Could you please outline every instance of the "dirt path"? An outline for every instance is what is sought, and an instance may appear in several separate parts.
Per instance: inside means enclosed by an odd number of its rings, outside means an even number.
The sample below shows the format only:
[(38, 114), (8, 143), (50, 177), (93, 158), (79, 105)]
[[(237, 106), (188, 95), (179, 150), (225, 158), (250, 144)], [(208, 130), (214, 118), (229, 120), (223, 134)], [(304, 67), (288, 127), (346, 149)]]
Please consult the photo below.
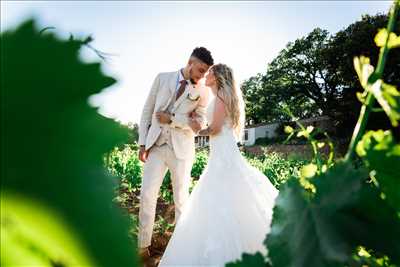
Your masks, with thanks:
[[(174, 205), (166, 202), (160, 197), (157, 202), (156, 213), (156, 220), (153, 234), (152, 239), (152, 244), (150, 248), (150, 257), (143, 262), (143, 266), (148, 267), (153, 267), (157, 266), (164, 252), (173, 231), (174, 209)], [(138, 216), (139, 212), (139, 197), (140, 191), (130, 192), (125, 188), (119, 188), (119, 195), (126, 194), (128, 199), (123, 203), (119, 205), (130, 214)], [(132, 229), (131, 233), (133, 238), (137, 239), (137, 234), (138, 228)], [(161, 215), (162, 221), (160, 218)]]

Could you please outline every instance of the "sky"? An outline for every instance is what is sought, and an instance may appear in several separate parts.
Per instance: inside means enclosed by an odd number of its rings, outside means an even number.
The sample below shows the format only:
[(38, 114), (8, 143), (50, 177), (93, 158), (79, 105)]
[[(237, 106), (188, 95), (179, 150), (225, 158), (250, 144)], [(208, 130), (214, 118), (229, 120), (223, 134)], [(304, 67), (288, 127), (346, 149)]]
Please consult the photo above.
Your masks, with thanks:
[[(254, 1), (250, 2), (232, 1), (84, 1), (1, 1), (1, 31), (12, 29), (28, 18), (36, 18), (39, 27), (55, 26), (58, 35), (63, 38), (67, 38), (71, 32), (75, 37), (85, 37), (91, 35), (94, 39), (91, 45), (101, 51), (112, 54), (103, 65), (103, 71), (119, 80), (116, 84), (89, 98), (87, 102), (99, 108), (99, 114), (113, 118), (122, 123), (139, 122), (142, 109), (155, 76), (160, 72), (175, 71), (185, 66), (194, 47), (203, 46), (210, 50), (216, 63), (224, 63), (232, 67), (238, 84), (258, 73), (264, 73), (268, 65), (288, 43), (307, 34), (317, 27), (328, 30), (332, 34), (345, 28), (350, 24), (360, 19), (363, 14), (387, 13), (391, 2), (382, 0), (374, 1)], [(91, 49), (83, 49), (81, 55), (83, 60), (89, 62), (100, 61)]]

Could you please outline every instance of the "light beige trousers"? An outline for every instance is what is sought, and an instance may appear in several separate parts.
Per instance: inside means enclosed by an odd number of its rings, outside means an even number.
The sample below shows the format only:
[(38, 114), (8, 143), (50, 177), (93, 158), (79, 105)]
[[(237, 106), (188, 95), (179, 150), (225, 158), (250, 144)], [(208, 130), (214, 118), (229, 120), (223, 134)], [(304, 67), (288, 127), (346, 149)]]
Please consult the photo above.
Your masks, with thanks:
[(160, 146), (155, 145), (150, 149), (148, 157), (144, 165), (140, 196), (139, 224), (138, 243), (139, 248), (147, 247), (151, 245), (151, 240), (154, 226), (157, 200), (161, 185), (168, 168), (171, 174), (171, 179), (173, 191), (173, 197), (175, 208), (175, 222), (177, 222), (181, 214), (184, 205), (189, 196), (189, 189), (191, 178), (191, 169), (194, 158), (182, 159), (176, 158), (174, 151), (166, 144)]

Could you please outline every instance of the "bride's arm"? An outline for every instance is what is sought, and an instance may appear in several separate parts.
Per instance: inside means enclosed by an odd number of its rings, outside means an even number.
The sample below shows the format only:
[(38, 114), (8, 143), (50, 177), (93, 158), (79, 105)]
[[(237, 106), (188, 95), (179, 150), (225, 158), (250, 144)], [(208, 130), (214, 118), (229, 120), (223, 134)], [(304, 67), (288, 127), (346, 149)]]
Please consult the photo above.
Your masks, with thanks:
[(218, 97), (216, 97), (214, 110), (213, 115), (213, 120), (210, 126), (207, 128), (199, 132), (198, 135), (207, 136), (215, 135), (219, 133), (221, 131), (224, 121), (226, 115), (224, 102)]
[(195, 110), (196, 120), (200, 123), (200, 127), (204, 129), (207, 125), (207, 120), (206, 116), (207, 110), (207, 105), (209, 101), (209, 97), (208, 93), (209, 89), (205, 87), (202, 87), (200, 90), (200, 99), (197, 107)]

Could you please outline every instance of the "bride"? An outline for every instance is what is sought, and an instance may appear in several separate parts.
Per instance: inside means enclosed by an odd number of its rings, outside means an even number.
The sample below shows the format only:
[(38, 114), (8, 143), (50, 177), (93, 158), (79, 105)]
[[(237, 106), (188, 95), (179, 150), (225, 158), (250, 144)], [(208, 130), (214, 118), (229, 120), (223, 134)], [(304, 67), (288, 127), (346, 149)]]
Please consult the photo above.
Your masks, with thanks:
[(215, 97), (210, 103), (207, 116), (210, 123), (208, 128), (200, 131), (198, 135), (210, 135), (210, 151), (209, 160), (206, 167), (183, 209), (180, 219), (176, 223), (175, 229), (161, 260), (159, 266), (224, 266), (226, 263), (240, 259), (243, 252), (252, 253), (260, 252), (266, 255), (267, 251), (263, 243), (270, 228), (274, 203), (278, 191), (260, 171), (250, 165), (241, 154), (236, 142), (241, 134), (244, 118), (243, 101), (240, 91), (236, 88), (231, 68), (223, 64), (217, 64), (212, 67), (206, 77), (206, 84), (212, 91)]

